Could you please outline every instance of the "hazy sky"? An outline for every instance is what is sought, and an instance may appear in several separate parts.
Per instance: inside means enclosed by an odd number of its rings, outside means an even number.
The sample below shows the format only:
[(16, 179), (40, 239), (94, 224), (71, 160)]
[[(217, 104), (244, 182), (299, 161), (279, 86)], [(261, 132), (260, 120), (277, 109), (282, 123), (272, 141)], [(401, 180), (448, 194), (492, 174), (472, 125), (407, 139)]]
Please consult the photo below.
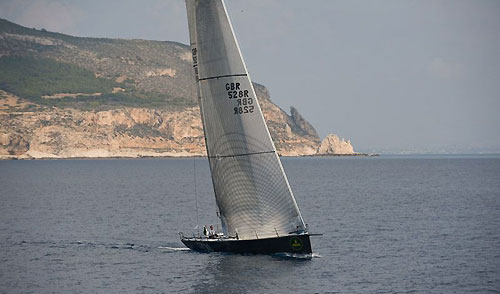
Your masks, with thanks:
[[(250, 75), (254, 81), (266, 85), (270, 90), (273, 101), (286, 110), (293, 105), (315, 126), (322, 137), (332, 132), (351, 140), (357, 151), (372, 151), (421, 149), (439, 151), (443, 148), (490, 150), (500, 151), (500, 1), (411, 1), (251, 0), (227, 0), (226, 2)], [(165, 40), (189, 43), (184, 0), (122, 0), (118, 1), (84, 0), (0, 0), (0, 16), (25, 26), (45, 29), (79, 36)]]

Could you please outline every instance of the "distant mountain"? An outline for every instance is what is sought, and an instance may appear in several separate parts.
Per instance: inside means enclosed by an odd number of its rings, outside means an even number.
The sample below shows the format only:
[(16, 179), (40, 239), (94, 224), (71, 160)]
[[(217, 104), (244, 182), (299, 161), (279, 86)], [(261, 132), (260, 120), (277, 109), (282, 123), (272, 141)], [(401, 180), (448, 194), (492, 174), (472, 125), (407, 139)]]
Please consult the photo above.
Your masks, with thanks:
[[(0, 18), (0, 158), (85, 157), (187, 156), (204, 154), (204, 142), (193, 77), (190, 51), (188, 46), (177, 42), (74, 37), (68, 35), (23, 27)], [(296, 109), (292, 107), (291, 116), (271, 102), (267, 89), (262, 85), (254, 84), (262, 108), (278, 151), (284, 155), (306, 155), (315, 154), (321, 142), (313, 126), (304, 119)]]

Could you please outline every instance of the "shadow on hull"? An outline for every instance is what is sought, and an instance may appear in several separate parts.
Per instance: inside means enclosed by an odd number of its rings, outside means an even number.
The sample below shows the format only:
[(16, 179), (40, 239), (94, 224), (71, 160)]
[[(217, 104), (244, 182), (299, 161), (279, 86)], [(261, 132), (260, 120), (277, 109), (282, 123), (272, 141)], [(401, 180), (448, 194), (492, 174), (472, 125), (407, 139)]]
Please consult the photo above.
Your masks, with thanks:
[(298, 235), (291, 235), (287, 236), (261, 239), (246, 240), (228, 239), (218, 239), (184, 238), (181, 239), (182, 243), (192, 250), (200, 252), (224, 252), (250, 254), (268, 254), (281, 253), (304, 254), (311, 254), (312, 250), (310, 240), (310, 236), (307, 234), (302, 234)]

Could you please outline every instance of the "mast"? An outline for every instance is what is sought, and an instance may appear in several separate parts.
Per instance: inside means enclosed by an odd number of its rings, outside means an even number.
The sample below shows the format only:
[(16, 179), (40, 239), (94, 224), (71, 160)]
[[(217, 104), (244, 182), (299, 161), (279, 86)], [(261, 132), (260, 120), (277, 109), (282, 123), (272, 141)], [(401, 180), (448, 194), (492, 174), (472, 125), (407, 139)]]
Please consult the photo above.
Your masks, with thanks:
[[(186, 0), (186, 6), (188, 22), (189, 33), (190, 39), (190, 47), (192, 56), (193, 64), (193, 73), (194, 71), (196, 85), (198, 102), (202, 122), (204, 139), (207, 153), (207, 157), (210, 158), (210, 152), (207, 143), (206, 127), (205, 126), (203, 110), (203, 106), (201, 102), (201, 96), (199, 84), (199, 76), (198, 63), (197, 50), (196, 39), (196, 29), (195, 0)], [(224, 221), (220, 214), (217, 205), (217, 215), (221, 220), (221, 224), (224, 235), (227, 235), (227, 229)], [(212, 181), (212, 185), (214, 192), (215, 197), (217, 198), (217, 192), (215, 188), (215, 184), (212, 175), (211, 177)], [(211, 175), (213, 174), (211, 165), (209, 165)]]
[(237, 233), (240, 239), (252, 239), (286, 234), (299, 228), (304, 229), (304, 223), (265, 121), (252, 84), (224, 4), (223, 0), (186, 0), (193, 65), (208, 157), (216, 201), (225, 235), (233, 235)]

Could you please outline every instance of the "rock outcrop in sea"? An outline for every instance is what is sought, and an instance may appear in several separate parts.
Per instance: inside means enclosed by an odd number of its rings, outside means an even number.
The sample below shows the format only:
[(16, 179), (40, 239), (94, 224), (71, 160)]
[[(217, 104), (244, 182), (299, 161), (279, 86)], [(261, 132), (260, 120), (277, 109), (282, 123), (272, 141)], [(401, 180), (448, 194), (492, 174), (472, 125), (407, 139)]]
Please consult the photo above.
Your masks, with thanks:
[(316, 155), (352, 155), (356, 154), (352, 145), (351, 144), (350, 140), (340, 139), (337, 135), (333, 134), (329, 134), (321, 143), (317, 150)]

